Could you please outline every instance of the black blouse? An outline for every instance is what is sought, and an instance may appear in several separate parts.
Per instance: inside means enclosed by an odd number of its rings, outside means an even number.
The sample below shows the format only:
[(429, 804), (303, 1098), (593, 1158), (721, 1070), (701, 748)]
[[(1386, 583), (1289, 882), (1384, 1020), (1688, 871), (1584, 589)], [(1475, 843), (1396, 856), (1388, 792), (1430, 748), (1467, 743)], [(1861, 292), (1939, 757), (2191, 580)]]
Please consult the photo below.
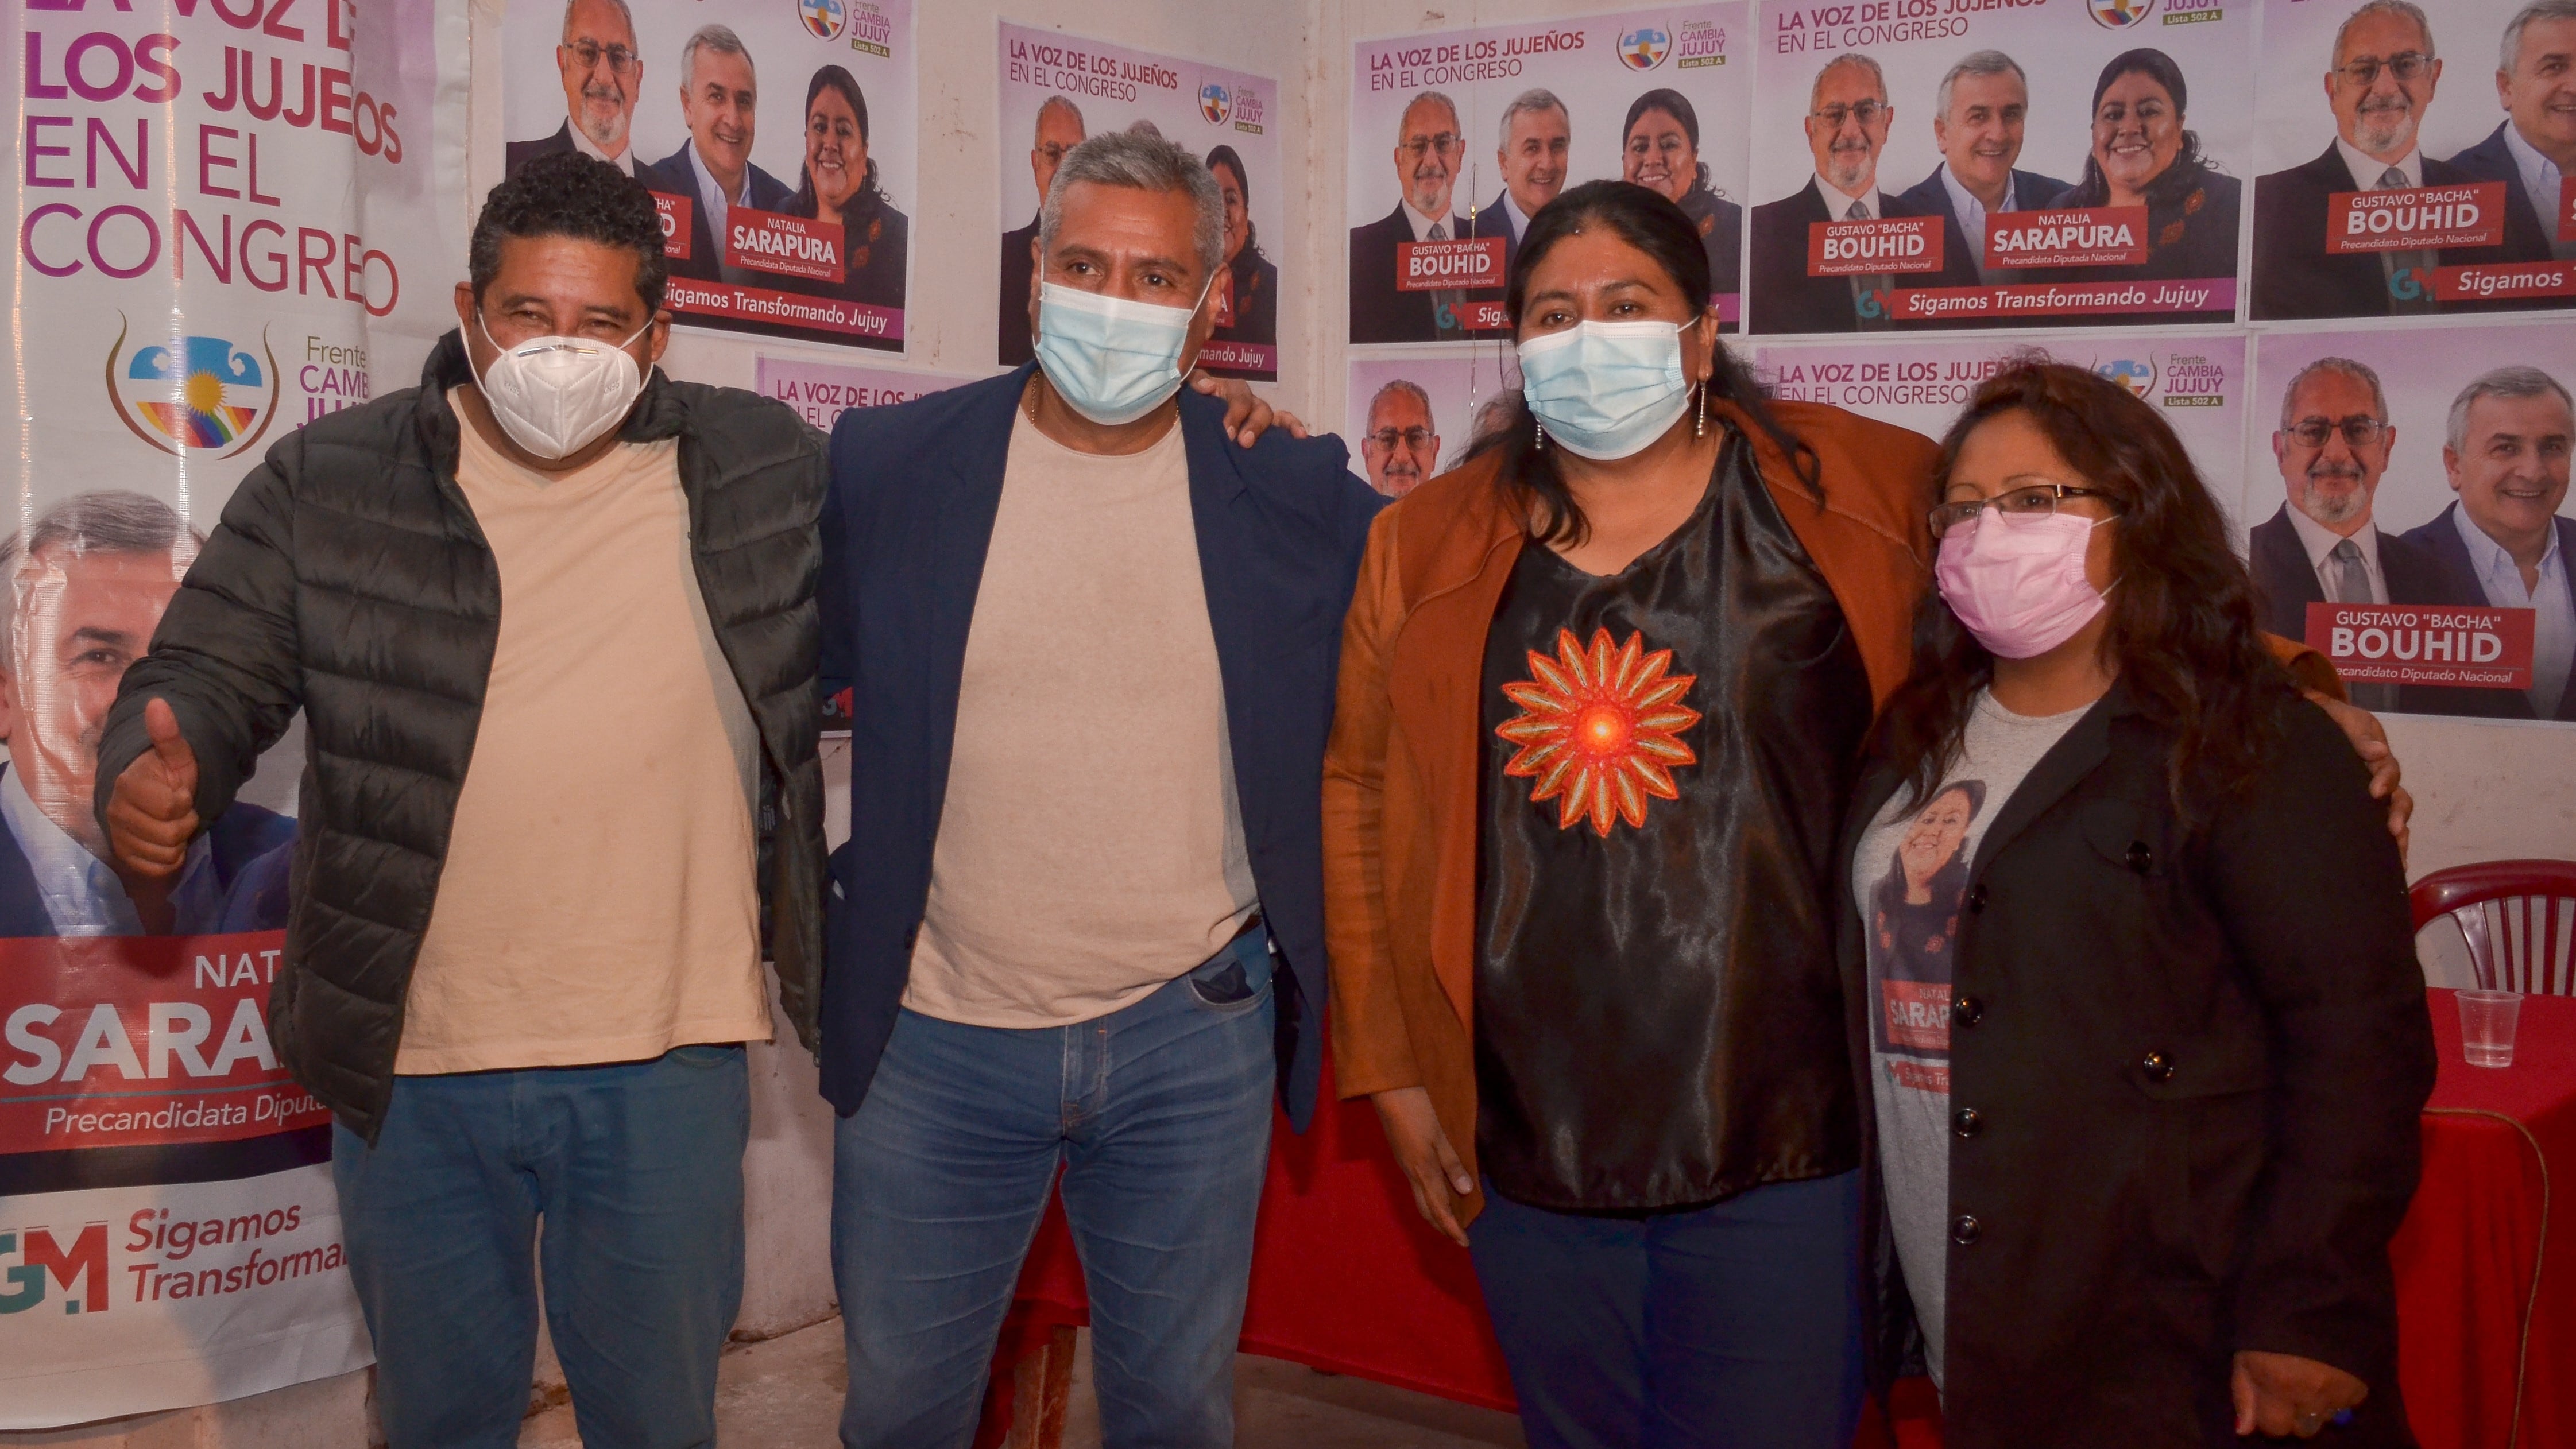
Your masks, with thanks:
[[(1613, 577), (1587, 575), (1535, 540), (1524, 547), (1496, 608), (1483, 665), (1475, 1044), (1480, 1098), (1477, 1152), (1496, 1190), (1512, 1200), (1560, 1211), (1648, 1211), (1703, 1206), (1760, 1184), (1849, 1169), (1853, 1127), (1839, 1005), (1779, 1000), (1831, 979), (1834, 840), (1873, 703), (1861, 659), (1837, 602), (1758, 478), (1740, 436), (1722, 450), (1705, 500), (1682, 528)], [(1778, 1019), (1821, 1024), (1814, 1030), (1781, 1032)]]

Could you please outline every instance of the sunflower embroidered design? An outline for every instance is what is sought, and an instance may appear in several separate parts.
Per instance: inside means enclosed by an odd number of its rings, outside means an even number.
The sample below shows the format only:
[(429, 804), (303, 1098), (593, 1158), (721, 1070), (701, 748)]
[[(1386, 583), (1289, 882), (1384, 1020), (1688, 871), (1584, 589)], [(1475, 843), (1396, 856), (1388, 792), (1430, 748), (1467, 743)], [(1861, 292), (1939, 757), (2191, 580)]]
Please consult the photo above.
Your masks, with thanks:
[(1557, 801), (1560, 830), (1588, 818), (1597, 835), (1607, 838), (1615, 818), (1639, 828), (1645, 823), (1648, 798), (1679, 799), (1672, 769), (1696, 764), (1696, 754), (1677, 735), (1700, 721), (1703, 715), (1681, 703), (1697, 676), (1670, 674), (1672, 650), (1644, 652), (1640, 633), (1615, 646), (1607, 628), (1597, 629), (1587, 650), (1570, 630), (1560, 630), (1555, 659), (1534, 650), (1527, 654), (1532, 680), (1503, 685), (1505, 696), (1524, 712), (1496, 728), (1498, 737), (1521, 748), (1504, 767), (1505, 776), (1533, 779), (1532, 803)]

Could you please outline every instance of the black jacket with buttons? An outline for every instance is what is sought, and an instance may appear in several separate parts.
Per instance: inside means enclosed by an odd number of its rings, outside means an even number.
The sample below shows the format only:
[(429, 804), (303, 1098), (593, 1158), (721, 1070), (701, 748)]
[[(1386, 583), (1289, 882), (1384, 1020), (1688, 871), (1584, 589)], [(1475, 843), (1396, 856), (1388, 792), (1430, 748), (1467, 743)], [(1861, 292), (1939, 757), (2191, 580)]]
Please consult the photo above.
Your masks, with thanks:
[[(279, 441), (237, 489), (162, 618), (148, 655), (127, 670), (99, 746), (99, 813), (124, 767), (150, 747), (141, 713), (149, 697), (167, 699), (198, 761), (197, 815), (214, 820), (300, 708), (309, 723), (284, 957), (269, 1003), (271, 1033), (284, 1064), (344, 1124), (373, 1142), (389, 1098), (411, 975), (436, 894), (490, 675), (503, 606), (498, 568), (455, 477), (460, 423), (445, 393), (471, 377), (460, 335), (451, 331), (428, 358), (422, 384), (310, 423)], [(629, 443), (675, 438), (697, 576), (714, 634), (751, 711), (761, 744), (763, 904), (784, 1010), (809, 1048), (815, 1046), (822, 950), (823, 815), (819, 750), (818, 523), (825, 479), (821, 437), (781, 405), (743, 391), (670, 381), (656, 368), (618, 435)], [(651, 701), (605, 702), (602, 719), (562, 721), (564, 730), (612, 728), (615, 709)]]
[[(2401, 862), (2358, 758), (2326, 715), (2283, 693), (2285, 736), (2253, 786), (2187, 830), (2166, 789), (2170, 740), (2118, 685), (2037, 763), (1977, 836), (1951, 995), (1951, 1136), (1944, 1406), (1950, 1448), (2123, 1445), (2131, 1449), (2235, 1444), (2228, 1385), (2234, 1352), (2298, 1354), (2355, 1373), (2371, 1390), (2356, 1418), (2317, 1444), (2410, 1444), (2397, 1388), (2394, 1290), (2387, 1252), (2418, 1180), (2420, 1115), (2436, 1066)], [(1878, 1185), (1862, 924), (1848, 892), (1853, 849), (1900, 783), (1881, 760), (1867, 771), (1844, 837), (1841, 961), (1869, 1171), (1873, 1379), (1883, 1387), (1921, 1346)]]

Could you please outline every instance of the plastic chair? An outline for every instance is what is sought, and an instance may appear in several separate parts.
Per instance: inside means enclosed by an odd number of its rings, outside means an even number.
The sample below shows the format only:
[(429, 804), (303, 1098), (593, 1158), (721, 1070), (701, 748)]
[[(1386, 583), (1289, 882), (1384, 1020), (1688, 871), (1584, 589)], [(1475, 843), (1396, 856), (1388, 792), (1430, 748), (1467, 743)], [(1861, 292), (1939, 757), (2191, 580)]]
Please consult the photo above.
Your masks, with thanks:
[(2408, 893), (2417, 930), (2447, 914), (2464, 935), (2480, 987), (2534, 994), (2576, 996), (2576, 860), (2528, 859), (2476, 863), (2433, 872), (2415, 883)]

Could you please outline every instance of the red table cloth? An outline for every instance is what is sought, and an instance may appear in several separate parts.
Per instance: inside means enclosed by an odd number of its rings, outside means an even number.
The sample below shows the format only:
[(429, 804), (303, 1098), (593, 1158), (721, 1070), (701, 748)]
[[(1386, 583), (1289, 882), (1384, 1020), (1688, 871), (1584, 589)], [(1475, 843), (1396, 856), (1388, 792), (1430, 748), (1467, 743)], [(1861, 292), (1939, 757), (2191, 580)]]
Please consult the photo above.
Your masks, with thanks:
[[(2576, 1445), (2576, 1201), (2548, 1202), (2551, 1168), (2565, 1194), (2576, 1190), (2576, 999), (2532, 998), (2523, 1004), (2515, 1066), (2499, 1070), (2466, 1066), (2451, 992), (2433, 991), (2429, 1003), (2441, 1057), (2440, 1078), (2424, 1119), (2424, 1181), (2392, 1253), (2401, 1306), (2401, 1384), (2424, 1449), (2538, 1449)], [(1241, 1348), (1474, 1404), (1511, 1409), (1514, 1397), (1466, 1254), (1421, 1223), (1368, 1102), (1326, 1102), (1302, 1137), (1276, 1121)], [(996, 1362), (995, 1383), (1007, 1394), (1011, 1366), (1054, 1327), (1086, 1321), (1082, 1276), (1059, 1206), (1051, 1204), (1025, 1269)], [(1915, 1449), (1938, 1446), (1938, 1409), (1927, 1382), (1899, 1385), (1891, 1423), (1874, 1413), (1861, 1442)]]

